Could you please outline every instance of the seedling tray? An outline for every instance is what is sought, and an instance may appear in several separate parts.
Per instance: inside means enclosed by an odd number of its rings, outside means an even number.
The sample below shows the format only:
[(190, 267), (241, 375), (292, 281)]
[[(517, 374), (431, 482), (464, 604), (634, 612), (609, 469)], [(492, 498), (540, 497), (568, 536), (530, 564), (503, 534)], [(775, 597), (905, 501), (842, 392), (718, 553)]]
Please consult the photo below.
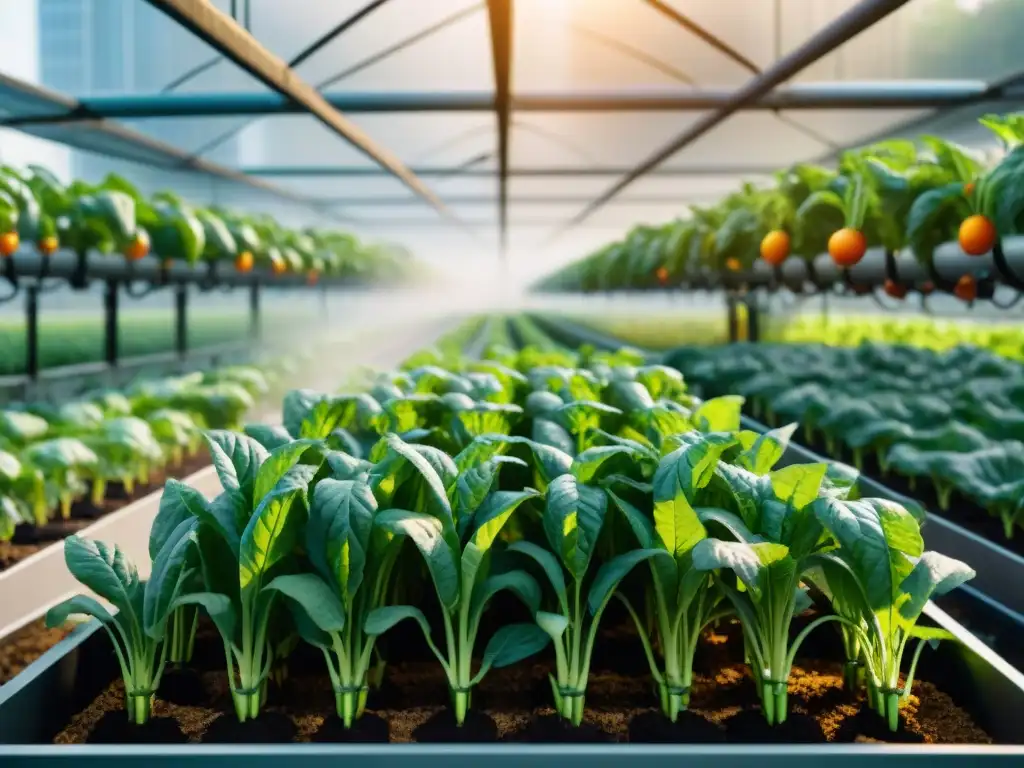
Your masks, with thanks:
[[(923, 532), (927, 547), (968, 563), (977, 572), (977, 576), (961, 589), (991, 603), (999, 610), (1013, 616), (1014, 620), (1024, 626), (1024, 589), (1019, 588), (1024, 582), (1024, 557), (1013, 552), (929, 510)], [(537, 322), (560, 342), (588, 343), (601, 348), (614, 349), (623, 346), (622, 342), (606, 334), (562, 320), (554, 322), (546, 318)], [(862, 496), (884, 498), (904, 503), (908, 497), (871, 478), (862, 475), (859, 484)], [(792, 441), (783, 459), (784, 464), (823, 461), (827, 459)], [(751, 418), (743, 417), (743, 428), (761, 432), (769, 430), (767, 426)]]

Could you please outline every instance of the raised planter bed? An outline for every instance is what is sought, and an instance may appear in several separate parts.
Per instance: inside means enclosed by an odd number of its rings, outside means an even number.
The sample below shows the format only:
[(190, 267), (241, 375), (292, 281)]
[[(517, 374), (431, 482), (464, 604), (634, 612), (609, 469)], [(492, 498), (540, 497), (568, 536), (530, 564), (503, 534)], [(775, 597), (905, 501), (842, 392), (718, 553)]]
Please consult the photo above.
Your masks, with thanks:
[[(1012, 551), (997, 541), (986, 538), (943, 516), (935, 513), (929, 507), (923, 532), (928, 546), (969, 563), (977, 572), (977, 577), (961, 589), (977, 594), (979, 599), (991, 602), (1000, 610), (1013, 616), (1024, 632), (1024, 589), (1019, 588), (1024, 582), (1024, 556)], [(585, 343), (604, 348), (615, 348), (623, 346), (621, 342), (606, 334), (567, 321), (536, 318), (538, 324), (555, 339), (563, 343)], [(859, 483), (863, 495), (902, 501), (911, 498), (921, 504), (921, 498), (907, 496), (868, 476), (862, 475)], [(789, 452), (784, 460), (788, 463), (822, 461), (821, 456), (795, 442), (791, 442)], [(765, 432), (770, 427), (744, 416), (744, 428)]]
[[(450, 742), (456, 729), (444, 726), (445, 680), (435, 661), (422, 661), (426, 650), (403, 636), (400, 651), (394, 645), (385, 685), (371, 695), (365, 722), (358, 729), (364, 742), (381, 740), (381, 719), (390, 724), (391, 740), (421, 743), (394, 744), (342, 743), (344, 731), (336, 726), (331, 691), (315, 655), (297, 651), (287, 687), (273, 691), (267, 711), (247, 728), (238, 727), (224, 693), (217, 637), (199, 635), (194, 663), (207, 689), (196, 706), (170, 705), (159, 700), (153, 709), (157, 744), (68, 744), (131, 732), (124, 716), (117, 666), (105, 636), (94, 621), (80, 627), (0, 692), (0, 753), (20, 764), (44, 765), (73, 758), (76, 765), (143, 765), (143, 761), (197, 758), (218, 765), (271, 765), (269, 759), (315, 759), (318, 766), (330, 759), (371, 759), (376, 766), (409, 759), (488, 759), (515, 766), (540, 758), (615, 760), (642, 760), (646, 766), (687, 759), (702, 765), (738, 765), (756, 755), (770, 757), (773, 765), (882, 757), (889, 761), (1024, 756), (1024, 747), (1006, 747), (1021, 740), (1017, 714), (1024, 705), (1024, 677), (936, 605), (926, 607), (927, 618), (957, 635), (961, 643), (946, 642), (922, 656), (915, 692), (924, 695), (908, 709), (912, 732), (898, 734), (900, 746), (848, 742), (891, 738), (872, 714), (859, 714), (859, 704), (841, 690), (839, 664), (798, 660), (790, 687), (793, 712), (785, 725), (771, 731), (751, 704), (755, 695), (744, 673), (734, 625), (721, 628), (698, 652), (692, 714), (680, 718), (686, 725), (670, 730), (660, 723), (636, 638), (614, 623), (598, 640), (581, 739), (550, 721), (545, 663), (539, 658), (490, 675), (474, 700), (477, 715), (466, 722), (461, 745)], [(836, 638), (825, 632), (807, 647), (809, 653), (825, 659), (837, 649)], [(971, 748), (922, 743), (923, 739), (975, 741)], [(258, 750), (240, 745), (242, 741), (263, 743)], [(825, 743), (825, 732), (837, 743)]]

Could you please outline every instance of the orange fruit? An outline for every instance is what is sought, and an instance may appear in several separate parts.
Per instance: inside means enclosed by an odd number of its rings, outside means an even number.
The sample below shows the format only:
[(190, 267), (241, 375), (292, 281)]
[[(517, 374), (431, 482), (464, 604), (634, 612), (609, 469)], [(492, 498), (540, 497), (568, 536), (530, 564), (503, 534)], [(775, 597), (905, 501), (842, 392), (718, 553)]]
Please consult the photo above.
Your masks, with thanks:
[(665, 266), (661, 266), (656, 270), (655, 275), (657, 280), (661, 285), (665, 285), (668, 281), (669, 275), (667, 268)]
[(145, 257), (150, 252), (150, 240), (148, 235), (144, 231), (140, 230), (124, 250), (124, 254), (130, 261), (136, 261)]
[(45, 256), (51, 255), (58, 250), (59, 244), (58, 238), (51, 235), (43, 238), (37, 243), (37, 247), (40, 253)]
[(273, 275), (281, 275), (287, 271), (287, 263), (281, 258), (277, 258), (272, 260), (271, 267)]
[(14, 254), (17, 250), (20, 244), (20, 239), (17, 232), (12, 231), (0, 235), (0, 256), (8, 257)]
[(734, 258), (728, 258), (725, 263), (728, 270), (735, 272), (742, 270), (742, 264), (738, 259)]
[(956, 297), (966, 302), (973, 301), (977, 296), (977, 282), (973, 276), (969, 275), (963, 275), (957, 282), (953, 292)]
[(236, 270), (243, 273), (247, 273), (252, 270), (254, 263), (254, 259), (253, 254), (249, 251), (242, 251), (236, 256), (235, 263)]
[(862, 259), (867, 249), (867, 243), (864, 234), (858, 230), (850, 228), (844, 228), (833, 233), (828, 242), (828, 251), (834, 262), (841, 267), (852, 267)]
[(963, 251), (967, 254), (973, 256), (981, 256), (991, 251), (997, 241), (997, 234), (993, 222), (986, 216), (979, 214), (975, 214), (964, 220), (959, 229), (958, 240)]
[(969, 182), (964, 185), (963, 191), (965, 196), (970, 196), (974, 193), (975, 189), (975, 185), (973, 182)]
[(790, 254), (791, 244), (791, 239), (787, 232), (780, 230), (773, 230), (766, 235), (762, 240), (760, 246), (760, 254), (762, 259), (772, 266), (778, 266), (782, 264)]

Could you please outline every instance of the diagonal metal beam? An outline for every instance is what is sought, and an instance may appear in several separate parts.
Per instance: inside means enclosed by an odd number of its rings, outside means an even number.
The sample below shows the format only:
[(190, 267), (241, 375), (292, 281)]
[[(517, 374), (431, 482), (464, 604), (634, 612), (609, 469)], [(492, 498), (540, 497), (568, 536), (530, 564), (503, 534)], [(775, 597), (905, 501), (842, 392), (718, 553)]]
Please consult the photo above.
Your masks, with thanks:
[[(699, 24), (661, 0), (644, 0), (647, 4), (682, 28), (704, 41), (755, 76), (760, 76), (763, 72), (758, 65)], [(777, 109), (772, 110), (776, 119), (818, 143), (835, 150), (838, 146), (830, 139), (819, 132), (788, 116), (783, 114)], [(778, 45), (779, 39), (776, 34), (776, 42), (775, 59), (779, 58), (780, 52)], [(775, 0), (775, 11), (780, 10), (779, 0)], [(779, 17), (776, 13), (776, 25)]]
[(300, 79), (288, 65), (268, 51), (230, 17), (204, 0), (146, 0), (151, 4), (197, 35), (269, 87), (286, 97), (304, 106), (307, 111), (332, 131), (386, 169), (443, 214), (448, 214), (439, 198), (389, 151), (377, 145), (360, 129), (327, 103), (317, 91)]
[(705, 42), (753, 74), (760, 74), (760, 68), (748, 58), (706, 29), (661, 0), (644, 0), (649, 6)]
[(507, 259), (508, 237), (508, 177), (510, 148), (512, 59), (513, 53), (513, 0), (487, 0), (495, 85), (495, 115), (497, 122), (498, 163), (499, 169), (498, 184), (499, 212), (499, 258), (503, 264)]
[(481, 1), (445, 17), (434, 24), (374, 54), (319, 82), (316, 86), (319, 90), (323, 90), (371, 66), (424, 40), (481, 10), (484, 6)]
[[(316, 88), (321, 91), (333, 84), (394, 54), (442, 30), (482, 8), (482, 4), (478, 4), (462, 10), (380, 52), (316, 84)], [(231, 128), (195, 150), (194, 156), (200, 156), (212, 151), (239, 133), (253, 121), (246, 121), (238, 126)], [(354, 15), (355, 21), (362, 20), (367, 14), (360, 11)]]
[(556, 232), (555, 236), (586, 221), (589, 217), (630, 185), (709, 132), (735, 113), (764, 96), (777, 86), (786, 81), (872, 25), (906, 4), (909, 0), (861, 0), (856, 5), (819, 31), (799, 47), (738, 89), (723, 106), (699, 120), (671, 142), (632, 169)]
[(619, 39), (578, 24), (570, 23), (568, 29), (607, 48), (618, 52), (633, 60), (644, 64), (680, 82), (696, 87), (696, 83), (688, 74), (676, 68), (659, 58), (651, 55)]
[(374, 0), (340, 22), (334, 27), (294, 56), (289, 62), (290, 67), (295, 68), (353, 27), (390, 0)]
[[(384, 170), (370, 166), (251, 166), (240, 169), (243, 174), (266, 177), (378, 177), (387, 175)], [(511, 167), (508, 172), (510, 177), (531, 178), (579, 178), (620, 176), (631, 170), (626, 166), (606, 167), (589, 165), (585, 166), (545, 167)], [(742, 175), (747, 176), (769, 176), (778, 170), (777, 163), (761, 166), (689, 166), (681, 168), (661, 167), (651, 170), (650, 175), (656, 177), (670, 177), (674, 178)], [(460, 176), (470, 178), (489, 178), (498, 174), (498, 168), (469, 168), (464, 165), (443, 167), (414, 167), (413, 171), (420, 177)], [(490, 158), (491, 153), (484, 153), (473, 159), (478, 163)]]

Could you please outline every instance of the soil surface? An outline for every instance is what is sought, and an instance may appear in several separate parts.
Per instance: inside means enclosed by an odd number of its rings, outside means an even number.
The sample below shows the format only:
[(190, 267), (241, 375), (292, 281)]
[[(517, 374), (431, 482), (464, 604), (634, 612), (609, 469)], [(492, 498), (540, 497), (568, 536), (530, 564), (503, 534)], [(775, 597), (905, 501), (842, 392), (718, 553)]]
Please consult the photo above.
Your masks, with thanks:
[(56, 519), (43, 526), (24, 524), (17, 527), (13, 538), (9, 541), (0, 541), (0, 572), (44, 549), (48, 546), (80, 531), (100, 518), (118, 510), (149, 494), (161, 490), (167, 478), (182, 479), (211, 464), (207, 450), (201, 450), (196, 455), (186, 458), (179, 467), (168, 468), (164, 471), (153, 471), (148, 484), (136, 484), (133, 495), (128, 495), (120, 483), (108, 483), (106, 498), (101, 506), (93, 505), (87, 495), (73, 504), (69, 520)]
[(7, 683), (44, 653), (67, 636), (74, 627), (70, 624), (59, 628), (47, 629), (44, 619), (40, 619), (28, 625), (4, 640), (0, 646), (0, 686)]
[[(724, 634), (709, 634), (699, 652), (690, 708), (672, 725), (660, 715), (649, 673), (614, 670), (616, 653), (595, 654), (582, 728), (570, 728), (559, 721), (551, 707), (547, 654), (506, 669), (491, 671), (474, 691), (470, 716), (462, 728), (456, 728), (449, 710), (446, 680), (437, 662), (412, 661), (388, 664), (383, 687), (371, 692), (366, 715), (354, 730), (346, 733), (334, 713), (334, 698), (327, 676), (297, 657), (290, 667), (293, 675), (280, 687), (274, 685), (262, 715), (255, 721), (240, 725), (233, 714), (225, 673), (218, 669), (198, 673), (205, 700), (199, 704), (173, 704), (158, 696), (151, 711), (161, 724), (133, 737), (166, 744), (184, 738), (191, 742), (448, 742), (476, 743), (497, 741), (583, 743), (634, 742), (657, 743), (794, 743), (888, 741), (892, 742), (985, 744), (992, 742), (950, 698), (929, 682), (916, 682), (903, 710), (903, 728), (896, 734), (889, 733), (859, 697), (843, 691), (840, 663), (804, 659), (794, 667), (789, 686), (789, 719), (781, 727), (768, 728), (760, 711), (753, 683), (745, 665), (732, 657), (736, 647), (735, 627), (728, 627), (729, 643)], [(109, 737), (111, 712), (124, 717), (123, 685), (119, 679), (111, 684), (54, 739), (58, 743), (81, 743)], [(597, 642), (642, 657), (640, 646), (626, 648), (614, 631), (602, 634)], [(201, 665), (214, 654), (201, 646), (220, 644), (205, 631), (197, 637), (196, 660)]]

